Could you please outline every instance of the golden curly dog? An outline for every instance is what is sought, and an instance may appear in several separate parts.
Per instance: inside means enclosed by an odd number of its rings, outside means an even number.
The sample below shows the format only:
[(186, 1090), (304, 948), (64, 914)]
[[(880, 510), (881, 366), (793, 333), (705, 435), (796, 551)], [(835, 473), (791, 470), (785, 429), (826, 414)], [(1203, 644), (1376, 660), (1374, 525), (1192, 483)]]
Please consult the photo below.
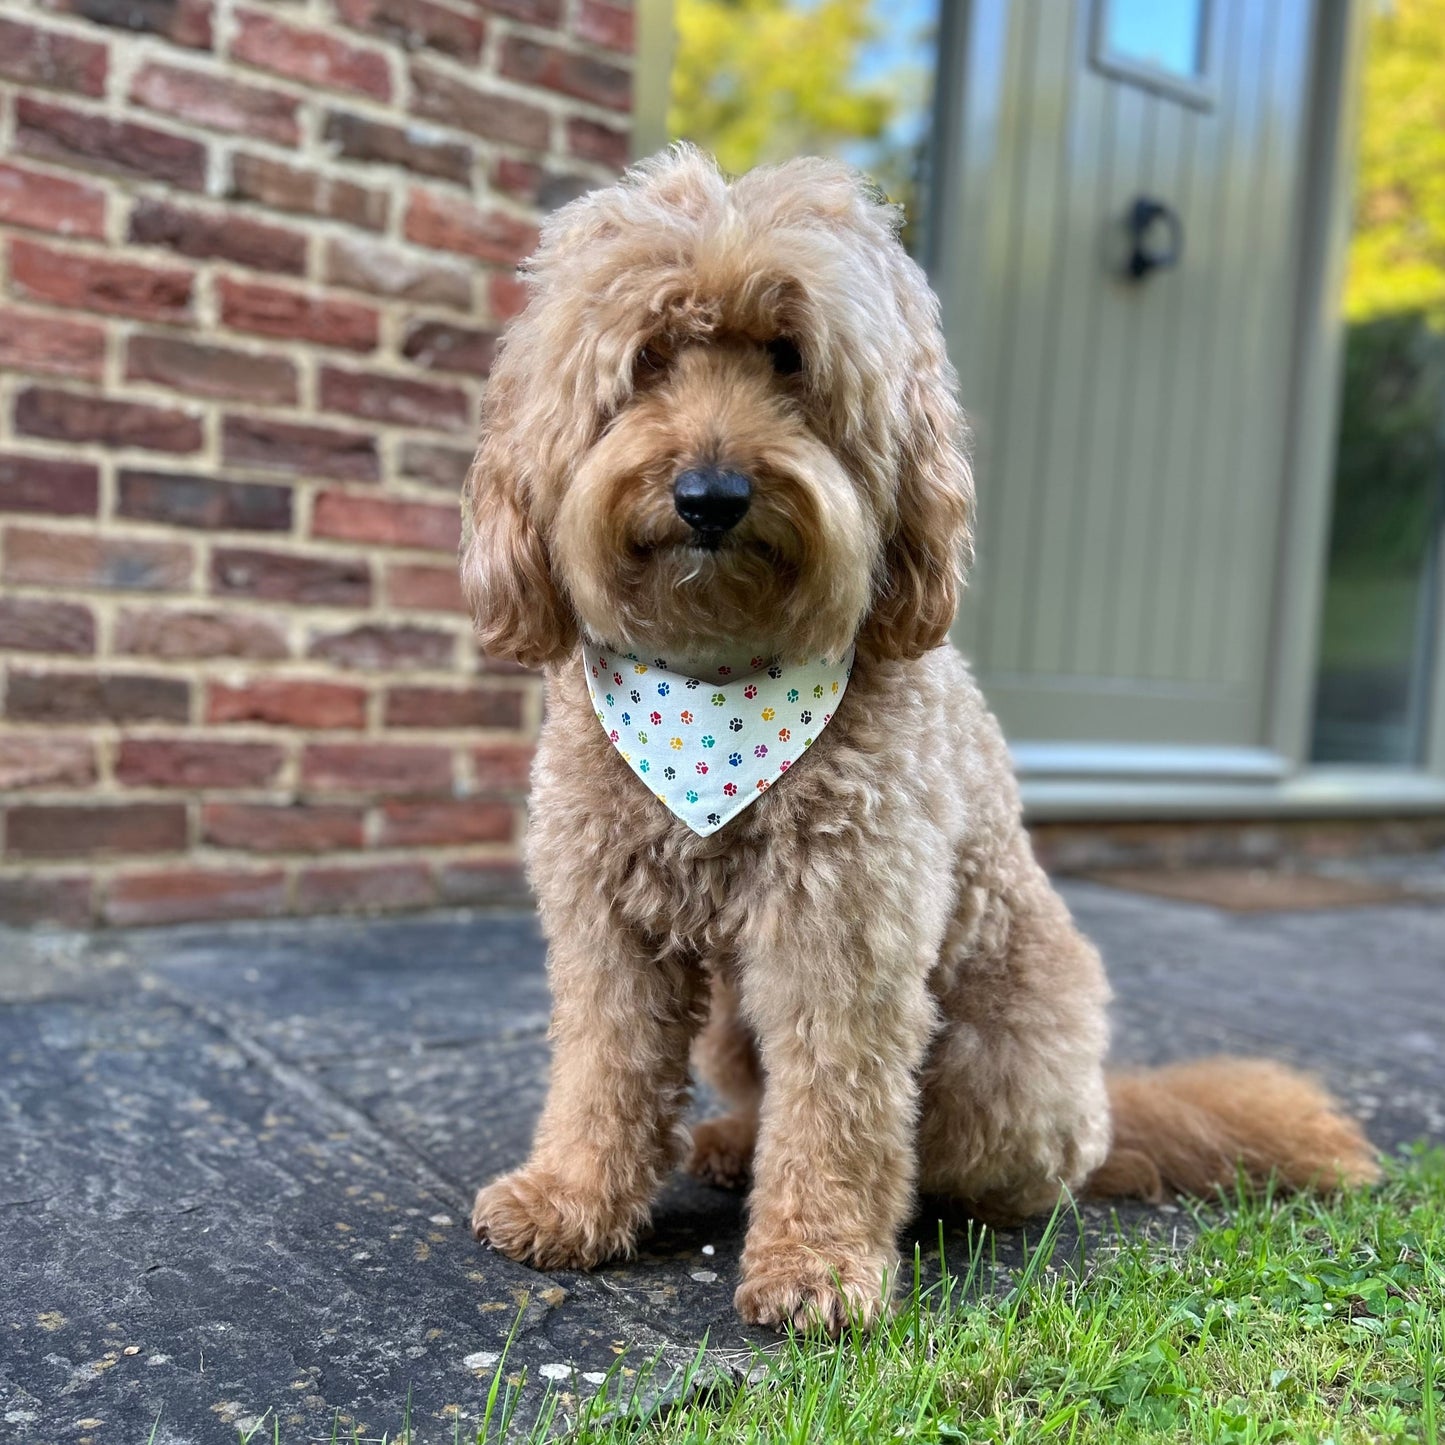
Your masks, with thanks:
[[(898, 212), (845, 167), (810, 158), (728, 179), (700, 151), (678, 146), (555, 214), (529, 267), (530, 302), (506, 335), (486, 396), (482, 441), (468, 481), (462, 571), (483, 644), (492, 654), (547, 669), (548, 705), (531, 791), (529, 863), (550, 950), (554, 1050), (549, 1094), (529, 1162), (480, 1191), (472, 1220), (479, 1239), (542, 1268), (589, 1267), (632, 1250), (663, 1175), (688, 1154), (689, 1054), (734, 1110), (695, 1129), (688, 1168), (720, 1184), (753, 1183), (736, 1309), (750, 1323), (838, 1328), (879, 1316), (898, 1263), (897, 1238), (918, 1190), (955, 1196), (1000, 1223), (1050, 1210), (1063, 1189), (1154, 1198), (1276, 1173), (1287, 1185), (1369, 1181), (1378, 1171), (1366, 1139), (1312, 1082), (1272, 1063), (1216, 1060), (1105, 1080), (1107, 984), (1099, 959), (1032, 856), (1004, 741), (963, 661), (947, 642), (969, 550), (973, 483), (935, 296), (898, 241)], [(642, 785), (597, 722), (579, 659), (582, 642), (704, 659), (748, 650), (785, 662), (857, 648), (851, 681), (830, 724), (786, 776), (716, 832), (699, 837)], [(680, 476), (704, 486), (683, 505)]]

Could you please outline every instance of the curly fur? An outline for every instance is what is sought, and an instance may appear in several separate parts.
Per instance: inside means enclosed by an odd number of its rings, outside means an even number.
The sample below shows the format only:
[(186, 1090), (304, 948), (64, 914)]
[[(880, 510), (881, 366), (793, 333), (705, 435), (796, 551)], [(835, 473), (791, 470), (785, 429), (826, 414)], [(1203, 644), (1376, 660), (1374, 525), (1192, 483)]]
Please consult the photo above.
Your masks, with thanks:
[[(1310, 1082), (1273, 1065), (1216, 1061), (1105, 1083), (1107, 985), (1099, 960), (1032, 856), (1003, 740), (961, 658), (945, 642), (967, 562), (972, 495), (963, 424), (931, 290), (898, 243), (895, 212), (843, 166), (806, 159), (725, 181), (709, 158), (682, 146), (557, 213), (530, 268), (531, 301), (507, 335), (488, 391), (480, 449), (469, 479), (462, 571), (484, 645), (499, 655), (548, 669), (548, 707), (533, 778), (528, 859), (546, 933), (554, 1002), (552, 1083), (529, 1163), (480, 1191), (473, 1226), (500, 1251), (545, 1267), (589, 1267), (632, 1248), (663, 1174), (686, 1156), (689, 1054), (734, 1107), (695, 1131), (690, 1167), (718, 1184), (753, 1183), (737, 1308), (748, 1321), (827, 1327), (879, 1315), (897, 1266), (896, 1239), (918, 1189), (960, 1197), (989, 1219), (1015, 1220), (1052, 1207), (1063, 1187), (1155, 1196), (1234, 1182), (1236, 1165), (1298, 1185), (1373, 1179), (1376, 1165), (1363, 1137)], [(698, 658), (743, 647), (788, 657), (858, 646), (852, 681), (832, 723), (786, 778), (711, 837), (695, 836), (640, 785), (594, 721), (576, 650), (582, 632), (607, 645)], [(707, 461), (750, 474), (755, 502), (724, 548), (698, 548), (670, 501), (674, 476)], [(794, 342), (803, 368), (780, 375), (767, 343)]]

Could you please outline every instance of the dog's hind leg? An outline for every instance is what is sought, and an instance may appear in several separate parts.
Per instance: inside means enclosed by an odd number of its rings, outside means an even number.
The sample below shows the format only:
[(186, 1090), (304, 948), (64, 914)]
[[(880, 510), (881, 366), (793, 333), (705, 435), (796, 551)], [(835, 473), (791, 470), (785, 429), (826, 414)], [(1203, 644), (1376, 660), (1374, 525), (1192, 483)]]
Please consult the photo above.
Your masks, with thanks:
[(551, 1033), (553, 1051), (549, 1092), (528, 1163), (479, 1191), (473, 1211), (473, 1231), (504, 1254), (545, 1268), (587, 1268), (633, 1249), (637, 1230), (647, 1219), (660, 1179), (676, 1162), (686, 1140), (679, 1121), (688, 1097), (688, 1048), (703, 1018), (705, 979), (690, 961), (658, 956), (622, 927), (594, 917), (553, 931), (549, 965), (553, 994)]
[(710, 1013), (707, 1024), (693, 1045), (693, 1062), (698, 1074), (731, 1106), (730, 1111), (701, 1121), (692, 1130), (692, 1150), (686, 1166), (691, 1174), (723, 1188), (741, 1188), (750, 1177), (762, 1094), (762, 1077), (756, 1042), (740, 1016), (737, 987), (731, 976), (720, 971), (712, 976)]
[(996, 880), (962, 896), (973, 916), (958, 930), (934, 980), (943, 1019), (923, 1073), (919, 1145), (921, 1190), (967, 1201), (979, 1218), (1008, 1225), (1052, 1209), (1064, 1188), (1077, 1190), (1107, 1155), (1111, 1123), (1103, 1071), (1107, 1042), (1107, 984), (1095, 949), (1076, 929), (1066, 908), (1030, 855), (1020, 834)]

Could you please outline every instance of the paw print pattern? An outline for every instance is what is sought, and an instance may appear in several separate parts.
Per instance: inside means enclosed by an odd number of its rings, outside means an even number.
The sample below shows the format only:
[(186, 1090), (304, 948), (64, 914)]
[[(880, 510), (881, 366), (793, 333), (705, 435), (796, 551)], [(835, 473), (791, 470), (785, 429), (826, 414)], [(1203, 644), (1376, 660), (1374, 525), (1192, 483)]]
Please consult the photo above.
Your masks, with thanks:
[[(601, 726), (620, 757), (670, 811), (695, 832), (706, 834), (721, 827), (795, 765), (833, 715), (818, 709), (822, 698), (835, 710), (847, 684), (850, 659), (786, 664), (754, 656), (745, 667), (724, 664), (698, 678), (671, 669), (662, 657), (645, 663), (633, 654), (610, 656), (584, 643), (584, 679)], [(698, 714), (708, 705), (715, 710), (707, 723)]]

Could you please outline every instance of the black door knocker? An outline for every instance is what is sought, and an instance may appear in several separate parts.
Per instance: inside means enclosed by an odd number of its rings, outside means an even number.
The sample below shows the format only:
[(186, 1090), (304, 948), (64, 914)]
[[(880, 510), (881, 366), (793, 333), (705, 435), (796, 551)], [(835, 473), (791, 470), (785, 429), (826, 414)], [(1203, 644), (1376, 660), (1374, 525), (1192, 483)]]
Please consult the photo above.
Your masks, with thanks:
[(1162, 201), (1141, 195), (1132, 202), (1126, 222), (1131, 244), (1126, 274), (1135, 281), (1142, 280), (1153, 271), (1174, 266), (1181, 258), (1184, 243), (1183, 226), (1178, 214)]

